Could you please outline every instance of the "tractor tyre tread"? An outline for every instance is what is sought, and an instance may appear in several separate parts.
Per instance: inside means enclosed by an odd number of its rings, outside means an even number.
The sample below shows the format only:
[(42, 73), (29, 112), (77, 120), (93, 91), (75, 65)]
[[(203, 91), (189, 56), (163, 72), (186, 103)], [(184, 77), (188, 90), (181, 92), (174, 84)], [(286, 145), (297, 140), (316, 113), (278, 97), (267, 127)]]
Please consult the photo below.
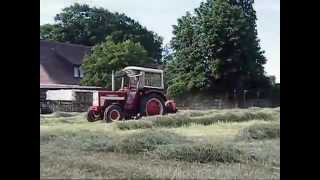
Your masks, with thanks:
[(142, 116), (146, 116), (146, 104), (148, 100), (152, 98), (156, 98), (159, 99), (159, 100), (161, 103), (163, 107), (163, 113), (161, 115), (167, 114), (166, 113), (165, 102), (163, 98), (159, 95), (155, 93), (150, 93), (152, 94), (149, 94), (146, 96), (142, 98), (140, 105), (140, 113)]
[(109, 112), (110, 112), (115, 109), (117, 109), (119, 111), (120, 115), (120, 119), (119, 119), (120, 121), (124, 119), (124, 114), (122, 109), (119, 105), (115, 104), (112, 104), (108, 106), (105, 110), (104, 115), (104, 119), (106, 122), (107, 123), (111, 123), (112, 121), (113, 120), (109, 119)]

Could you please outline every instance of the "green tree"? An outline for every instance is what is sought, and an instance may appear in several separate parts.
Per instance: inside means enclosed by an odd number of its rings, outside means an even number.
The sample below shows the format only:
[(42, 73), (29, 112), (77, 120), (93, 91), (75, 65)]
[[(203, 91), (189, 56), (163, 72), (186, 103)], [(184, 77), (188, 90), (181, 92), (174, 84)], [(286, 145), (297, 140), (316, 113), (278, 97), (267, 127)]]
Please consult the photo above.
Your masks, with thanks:
[(46, 24), (45, 24), (40, 26), (40, 39), (50, 40), (55, 41), (63, 41), (63, 35), (62, 30), (58, 25)]
[[(231, 92), (235, 89), (252, 89), (269, 85), (265, 74), (263, 65), (267, 62), (259, 45), (259, 40), (257, 36), (256, 23), (256, 16), (253, 7), (253, 0), (208, 0), (201, 3), (200, 7), (196, 8), (193, 16), (190, 12), (178, 20), (178, 24), (174, 26), (173, 37), (171, 44), (174, 50), (173, 59), (167, 66), (166, 71), (173, 75), (171, 79), (168, 83), (169, 85), (180, 84), (176, 87), (183, 87), (185, 91), (214, 90), (226, 92)], [(175, 92), (181, 92), (176, 89)]]
[(91, 54), (85, 57), (82, 67), (84, 71), (84, 77), (80, 83), (84, 85), (89, 85), (107, 87), (111, 87), (111, 75), (112, 71), (116, 71), (120, 70), (125, 67), (130, 65), (137, 66), (147, 64), (152, 62), (152, 58), (148, 57), (147, 52), (139, 43), (135, 43), (130, 40), (123, 42), (117, 43), (113, 42), (109, 36), (105, 42), (99, 44), (93, 47)]
[(172, 49), (169, 44), (165, 44), (163, 48), (162, 55), (162, 62), (165, 66), (169, 61), (170, 63), (173, 59), (173, 54)]
[(155, 33), (146, 29), (137, 22), (124, 14), (114, 13), (111, 12), (106, 9), (93, 7), (92, 8), (85, 4), (81, 5), (82, 4), (75, 3), (74, 5), (64, 8), (61, 13), (57, 14), (54, 19), (56, 23), (53, 25), (46, 25), (40, 26), (40, 38), (62, 42), (66, 42), (91, 46), (104, 41), (107, 36), (110, 36), (115, 43), (123, 42), (129, 39), (134, 42), (139, 42), (145, 49), (150, 57), (152, 57), (156, 63), (161, 63), (162, 43), (163, 39)]

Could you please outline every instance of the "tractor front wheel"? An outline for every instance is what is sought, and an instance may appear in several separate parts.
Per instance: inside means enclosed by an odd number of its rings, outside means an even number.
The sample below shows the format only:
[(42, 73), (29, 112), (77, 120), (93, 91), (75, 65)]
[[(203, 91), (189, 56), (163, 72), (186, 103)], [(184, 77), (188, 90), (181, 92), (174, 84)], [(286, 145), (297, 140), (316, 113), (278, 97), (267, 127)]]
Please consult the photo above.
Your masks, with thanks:
[(91, 110), (90, 109), (87, 113), (87, 118), (88, 122), (93, 122), (98, 121), (100, 116), (93, 111)]
[(117, 105), (113, 104), (109, 106), (105, 109), (104, 118), (106, 121), (107, 122), (112, 122), (121, 121), (124, 117), (124, 115), (122, 109), (119, 105)]
[(160, 95), (156, 94), (151, 94), (144, 97), (141, 102), (140, 110), (141, 114), (146, 116), (161, 115), (165, 114), (165, 103), (163, 99)]

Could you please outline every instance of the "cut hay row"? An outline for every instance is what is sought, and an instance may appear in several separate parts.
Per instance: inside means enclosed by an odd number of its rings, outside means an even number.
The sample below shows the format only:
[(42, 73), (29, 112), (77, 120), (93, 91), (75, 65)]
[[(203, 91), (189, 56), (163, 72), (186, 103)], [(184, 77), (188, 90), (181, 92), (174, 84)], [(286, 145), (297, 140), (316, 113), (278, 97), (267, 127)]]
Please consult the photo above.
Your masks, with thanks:
[[(159, 117), (145, 118), (135, 121), (131, 120), (123, 123), (130, 123), (129, 131), (118, 129), (118, 123), (108, 123), (102, 122), (90, 123), (85, 120), (84, 113), (59, 113), (41, 116), (40, 127), (40, 176), (45, 177), (51, 177), (57, 179), (106, 179), (153, 179), (207, 179), (211, 178), (218, 179), (279, 179), (280, 157), (280, 108), (270, 109), (260, 108), (220, 110), (199, 111), (193, 110), (181, 111), (176, 114)], [(183, 121), (184, 118), (190, 121)], [(202, 123), (192, 123), (196, 121)]]
[(254, 124), (248, 127), (241, 130), (239, 135), (238, 138), (242, 140), (259, 140), (276, 138), (280, 138), (280, 123), (278, 122), (273, 122), (275, 123), (261, 124)]
[(115, 123), (114, 126), (119, 129), (122, 130), (143, 129), (157, 127), (170, 127), (174, 128), (184, 126), (189, 126), (192, 124), (210, 125), (219, 122), (241, 122), (253, 120), (258, 120), (271, 121), (279, 119), (280, 113), (275, 109), (264, 110), (254, 109), (247, 110), (243, 110), (239, 111), (235, 110), (231, 111), (221, 110), (220, 112), (216, 110), (214, 111), (207, 111), (192, 113), (194, 112), (186, 112), (178, 114), (171, 115), (150, 117), (144, 118), (140, 120), (134, 120), (119, 122)]
[[(266, 124), (252, 125), (240, 131), (241, 133), (236, 137), (242, 137), (235, 139), (238, 141), (223, 141), (207, 143), (202, 143), (194, 142), (184, 137), (169, 131), (161, 129), (149, 129), (136, 132), (132, 134), (128, 134), (121, 137), (114, 136), (106, 134), (98, 136), (97, 134), (90, 132), (82, 132), (81, 134), (69, 133), (64, 133), (59, 136), (59, 135), (52, 133), (42, 133), (40, 136), (40, 145), (52, 144), (54, 146), (67, 149), (70, 148), (79, 149), (86, 152), (110, 152), (130, 154), (136, 154), (143, 153), (146, 155), (160, 159), (166, 160), (171, 159), (181, 161), (205, 163), (212, 162), (229, 162), (227, 163), (254, 161), (259, 160), (259, 157), (253, 156), (245, 149), (239, 148), (235, 145), (243, 140), (245, 141), (255, 137), (255, 139), (272, 139), (281, 137), (273, 134), (278, 134), (278, 123), (268, 123)], [(257, 136), (258, 133), (261, 136)]]

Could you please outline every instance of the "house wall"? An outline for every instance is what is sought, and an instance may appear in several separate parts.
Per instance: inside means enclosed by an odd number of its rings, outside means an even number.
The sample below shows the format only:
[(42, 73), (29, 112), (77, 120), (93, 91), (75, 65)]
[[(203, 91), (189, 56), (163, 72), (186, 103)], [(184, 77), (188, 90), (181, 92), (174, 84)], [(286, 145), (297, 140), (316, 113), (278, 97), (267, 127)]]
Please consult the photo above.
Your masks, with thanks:
[(46, 100), (53, 101), (75, 101), (75, 95), (74, 90), (48, 90), (47, 92), (47, 96)]
[(93, 90), (75, 90), (72, 89), (68, 90), (48, 90), (47, 93), (47, 102), (49, 102), (50, 106), (50, 108), (54, 111), (75, 112), (83, 112), (87, 111), (90, 106), (92, 105), (93, 99)]

